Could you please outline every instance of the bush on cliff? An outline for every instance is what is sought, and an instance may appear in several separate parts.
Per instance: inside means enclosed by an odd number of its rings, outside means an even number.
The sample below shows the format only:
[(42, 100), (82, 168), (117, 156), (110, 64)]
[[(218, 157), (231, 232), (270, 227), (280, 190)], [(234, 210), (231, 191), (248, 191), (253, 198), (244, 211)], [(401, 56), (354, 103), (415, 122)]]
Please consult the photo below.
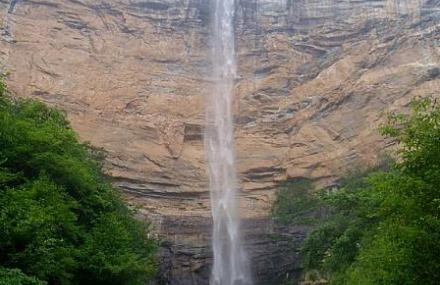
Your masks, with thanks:
[(87, 144), (78, 142), (77, 137), (62, 112), (31, 100), (13, 100), (8, 97), (4, 84), (0, 82), (0, 284), (74, 284), (145, 284), (145, 280), (155, 273), (155, 243), (146, 238), (146, 225), (134, 219), (133, 213), (123, 202), (118, 191), (111, 186), (102, 172), (103, 153)]
[(277, 192), (277, 197), (272, 209), (272, 217), (277, 221), (283, 224), (298, 223), (307, 223), (311, 222), (310, 214), (322, 206), (321, 200), (315, 195), (309, 194), (312, 184), (310, 180), (302, 178), (284, 183)]

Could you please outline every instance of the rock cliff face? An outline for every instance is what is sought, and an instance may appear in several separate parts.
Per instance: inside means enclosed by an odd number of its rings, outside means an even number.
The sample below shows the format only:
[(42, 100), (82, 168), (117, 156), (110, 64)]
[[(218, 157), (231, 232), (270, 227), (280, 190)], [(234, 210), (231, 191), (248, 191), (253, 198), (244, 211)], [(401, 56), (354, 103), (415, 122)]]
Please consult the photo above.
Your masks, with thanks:
[[(206, 99), (212, 87), (210, 72), (211, 0), (0, 0), (2, 31), (0, 46), (0, 69), (10, 72), (9, 85), (16, 94), (39, 99), (66, 110), (74, 128), (84, 139), (108, 151), (107, 169), (118, 187), (124, 190), (129, 202), (141, 206), (141, 212), (152, 220), (161, 238), (168, 241), (162, 252), (162, 278), (171, 284), (207, 284), (210, 260), (210, 207), (203, 138)], [(276, 279), (286, 272), (296, 273), (300, 268), (295, 254), (281, 254), (287, 241), (293, 239), (298, 245), (307, 228), (280, 229), (267, 218), (279, 181), (303, 177), (313, 179), (317, 187), (330, 187), (337, 184), (338, 175), (355, 163), (374, 163), (379, 152), (394, 144), (379, 137), (376, 130), (388, 112), (405, 108), (413, 97), (440, 94), (440, 0), (237, 0), (235, 18), (239, 72), (236, 82), (236, 137), (240, 186), (239, 206), (245, 220), (243, 225), (258, 284), (276, 284)], [(268, 232), (288, 232), (281, 241), (270, 240)]]

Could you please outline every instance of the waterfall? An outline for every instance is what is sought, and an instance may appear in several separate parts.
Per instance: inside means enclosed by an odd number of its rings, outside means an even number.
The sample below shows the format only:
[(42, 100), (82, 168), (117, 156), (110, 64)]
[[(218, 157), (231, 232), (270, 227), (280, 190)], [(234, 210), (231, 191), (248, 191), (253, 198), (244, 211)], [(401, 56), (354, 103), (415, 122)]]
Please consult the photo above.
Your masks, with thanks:
[(234, 94), (234, 82), (236, 75), (236, 68), (234, 34), (234, 0), (214, 0), (214, 23), (212, 55), (213, 71), (215, 85), (212, 92), (212, 96), (207, 108), (207, 126), (205, 132), (205, 142), (209, 158), (210, 184), (213, 225), (213, 266), (210, 285), (248, 285), (252, 284), (249, 264), (240, 239), (239, 224), (239, 219), (236, 207), (237, 184), (234, 149), (234, 131), (232, 105)]

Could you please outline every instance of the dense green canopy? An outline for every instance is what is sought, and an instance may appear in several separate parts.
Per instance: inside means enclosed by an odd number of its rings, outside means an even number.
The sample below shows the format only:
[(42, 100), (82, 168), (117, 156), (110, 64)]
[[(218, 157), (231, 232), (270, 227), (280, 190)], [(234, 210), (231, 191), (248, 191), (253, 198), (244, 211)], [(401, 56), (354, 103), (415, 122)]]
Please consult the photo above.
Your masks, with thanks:
[(121, 199), (119, 192), (110, 185), (101, 171), (103, 158), (103, 153), (87, 144), (78, 142), (77, 137), (63, 113), (36, 101), (28, 100), (12, 100), (7, 96), (4, 84), (0, 82), (0, 284), (18, 285), (23, 284), (54, 284), (142, 284), (155, 273), (155, 243), (146, 238), (146, 228), (144, 224), (135, 220), (132, 211), (128, 209)]
[(305, 256), (305, 267), (310, 279), (328, 280), (332, 285), (440, 285), (440, 107), (435, 99), (422, 99), (413, 101), (410, 115), (393, 115), (381, 129), (382, 134), (398, 141), (397, 162), (389, 162), (372, 169), (360, 171), (352, 171), (342, 179), (341, 186), (337, 192), (329, 193), (324, 191), (320, 193), (321, 202), (330, 214), (310, 233), (302, 249)]

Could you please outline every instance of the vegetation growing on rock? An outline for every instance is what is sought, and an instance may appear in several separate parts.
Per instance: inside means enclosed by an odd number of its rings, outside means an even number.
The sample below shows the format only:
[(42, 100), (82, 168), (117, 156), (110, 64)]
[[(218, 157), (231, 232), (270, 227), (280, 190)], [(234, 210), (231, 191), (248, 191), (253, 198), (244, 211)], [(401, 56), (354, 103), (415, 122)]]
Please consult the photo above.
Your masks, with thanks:
[(311, 217), (306, 218), (322, 206), (322, 201), (315, 195), (311, 195), (309, 192), (313, 183), (310, 180), (303, 178), (295, 180), (287, 182), (278, 190), (276, 200), (272, 209), (272, 215), (274, 219), (283, 224), (300, 223), (307, 223), (311, 222)]
[(343, 179), (339, 190), (332, 193), (320, 192), (320, 198), (331, 214), (310, 233), (302, 248), (305, 258), (304, 265), (310, 279), (327, 279), (329, 284), (342, 285), (403, 285), (432, 285), (440, 283), (440, 105), (433, 99), (423, 99), (412, 102), (412, 112), (408, 115), (399, 114), (390, 116), (388, 123), (381, 128), (381, 133), (396, 140), (400, 146), (397, 152), (399, 160), (374, 169), (353, 172)]
[(145, 284), (146, 280), (155, 273), (155, 259), (156, 243), (146, 238), (146, 225), (134, 219), (133, 213), (123, 202), (118, 191), (111, 186), (102, 172), (103, 153), (87, 144), (80, 143), (62, 112), (31, 100), (15, 100), (8, 98), (4, 83), (0, 83), (0, 284), (18, 285), (23, 284), (31, 285), (54, 284)]

